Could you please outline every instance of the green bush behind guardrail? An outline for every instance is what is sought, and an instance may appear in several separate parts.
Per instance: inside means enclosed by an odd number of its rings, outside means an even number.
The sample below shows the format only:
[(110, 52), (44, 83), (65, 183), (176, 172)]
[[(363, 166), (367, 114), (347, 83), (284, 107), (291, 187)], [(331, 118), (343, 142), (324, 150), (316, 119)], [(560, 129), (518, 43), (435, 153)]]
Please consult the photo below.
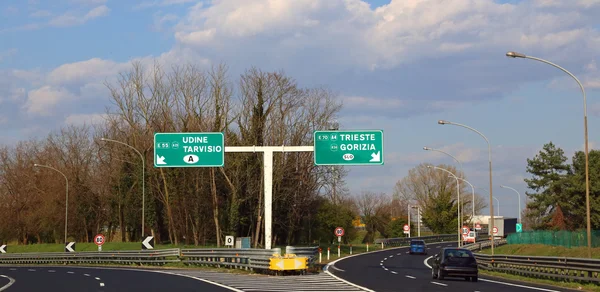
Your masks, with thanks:
[[(508, 235), (507, 240), (508, 244), (540, 244), (558, 246), (569, 248), (576, 247), (587, 247), (587, 233), (585, 230), (575, 231), (543, 231), (530, 231), (518, 233), (513, 233)], [(592, 230), (592, 247), (600, 247), (600, 230)]]

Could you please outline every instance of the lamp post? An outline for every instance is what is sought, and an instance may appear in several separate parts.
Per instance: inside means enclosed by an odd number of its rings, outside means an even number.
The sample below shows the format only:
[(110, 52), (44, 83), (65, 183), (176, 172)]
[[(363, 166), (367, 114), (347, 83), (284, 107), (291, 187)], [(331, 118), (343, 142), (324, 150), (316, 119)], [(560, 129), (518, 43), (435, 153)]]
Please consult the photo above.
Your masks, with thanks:
[(588, 256), (590, 259), (592, 255), (591, 252), (592, 243), (591, 236), (590, 199), (589, 195), (590, 191), (589, 176), (589, 159), (588, 136), (587, 108), (586, 94), (584, 88), (582, 84), (572, 73), (560, 66), (549, 61), (539, 58), (511, 51), (506, 53), (506, 57), (516, 58), (520, 58), (529, 59), (541, 62), (552, 66), (562, 71), (571, 77), (576, 81), (580, 88), (583, 95), (584, 128), (585, 156), (585, 174), (586, 196), (586, 209), (587, 231)]
[[(331, 166), (331, 169), (333, 177), (333, 183), (332, 194), (333, 198), (332, 198), (334, 205), (336, 204), (337, 200), (337, 193), (336, 188), (337, 178), (337, 174), (335, 166)], [(336, 131), (339, 130), (339, 124), (336, 119), (327, 123), (329, 124), (328, 130), (332, 131)]]
[(132, 149), (139, 155), (143, 165), (142, 170), (142, 228), (141, 233), (142, 241), (144, 237), (145, 225), (145, 160), (143, 154), (134, 147), (130, 145), (120, 141), (104, 138), (99, 139), (102, 141), (112, 142), (120, 144), (128, 147)]
[(522, 223), (521, 218), (521, 197), (519, 192), (515, 189), (514, 188), (503, 185), (500, 185), (501, 188), (506, 188), (511, 190), (517, 193), (519, 202), (518, 203), (518, 209), (519, 207), (518, 213), (519, 223)]
[(460, 248), (461, 244), (461, 221), (462, 221), (460, 217), (460, 193), (459, 178), (456, 176), (450, 171), (443, 168), (440, 168), (435, 166), (427, 165), (428, 168), (432, 168), (446, 172), (450, 175), (456, 179), (457, 189), (458, 207), (457, 205), (458, 212), (457, 210), (458, 222), (458, 245)]
[[(439, 120), (437, 124), (443, 125), (447, 124), (452, 125), (459, 126), (470, 130), (478, 134), (487, 142), (488, 148), (488, 153), (489, 175), (489, 196), (490, 208), (491, 230), (493, 230), (494, 226), (493, 204), (492, 201), (492, 167), (491, 150), (491, 146), (487, 137), (477, 130), (473, 128), (466, 125), (461, 124), (443, 120)], [(492, 239), (491, 244), (491, 254), (494, 255), (494, 242)]]
[[(499, 213), (500, 208), (499, 201), (494, 195), (493, 198), (495, 201), (496, 199), (498, 209), (497, 210), (497, 216), (501, 216), (499, 215), (500, 211)], [(476, 189), (480, 189), (483, 190), (487, 192), (488, 192), (490, 191), (484, 188), (479, 187)]]
[[(475, 212), (474, 213), (475, 201), (475, 189), (473, 185), (468, 181), (463, 178), (458, 178), (461, 180), (465, 182), (471, 186), (472, 190), (472, 221), (473, 219), (474, 220)], [(475, 230), (475, 222), (473, 221), (473, 227)]]
[(418, 237), (420, 237), (420, 218), (421, 220), (420, 211), (420, 207), (418, 206), (413, 206), (409, 205), (409, 215), (410, 213), (410, 208), (415, 209), (417, 209), (417, 219), (418, 233)]
[(64, 242), (67, 243), (68, 222), (68, 179), (66, 175), (62, 172), (50, 166), (38, 164), (34, 164), (34, 167), (42, 167), (50, 169), (55, 171), (59, 173), (65, 178), (66, 186), (66, 190), (65, 209), (65, 223), (64, 238)]
[[(431, 148), (426, 146), (422, 148), (424, 149), (422, 150), (430, 151), (434, 151), (439, 152), (451, 157), (452, 158), (459, 164), (461, 173), (461, 177), (464, 177), (464, 172), (462, 164), (463, 163), (454, 156), (444, 151), (437, 149)], [(463, 206), (459, 205), (459, 218), (461, 218), (462, 210), (461, 212), (462, 207)]]

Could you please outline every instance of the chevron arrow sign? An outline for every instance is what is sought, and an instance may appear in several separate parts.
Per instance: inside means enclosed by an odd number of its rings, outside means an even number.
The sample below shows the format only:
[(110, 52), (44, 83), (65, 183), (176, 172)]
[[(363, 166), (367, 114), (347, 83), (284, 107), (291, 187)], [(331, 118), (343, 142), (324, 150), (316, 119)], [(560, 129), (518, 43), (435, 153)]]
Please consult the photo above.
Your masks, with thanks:
[(75, 252), (75, 242), (67, 242), (65, 245), (65, 252)]
[(6, 252), (7, 245), (3, 244), (5, 245), (1, 245), (0, 248), (0, 252), (2, 253), (6, 253), (7, 251)]
[(154, 249), (154, 240), (153, 236), (147, 236), (142, 243), (142, 249), (146, 250), (147, 249)]

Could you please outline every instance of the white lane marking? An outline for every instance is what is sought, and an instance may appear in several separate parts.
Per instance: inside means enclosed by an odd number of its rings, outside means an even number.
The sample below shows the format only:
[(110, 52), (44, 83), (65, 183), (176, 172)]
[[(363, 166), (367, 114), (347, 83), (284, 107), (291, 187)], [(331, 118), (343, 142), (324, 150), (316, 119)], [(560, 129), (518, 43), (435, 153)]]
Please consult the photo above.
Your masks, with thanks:
[(395, 255), (390, 255), (389, 258), (391, 258)]
[(388, 258), (384, 258), (383, 261), (386, 261), (387, 259)]
[(66, 272), (69, 274), (74, 274), (74, 272), (70, 271)]
[(410, 253), (410, 251), (407, 251), (406, 254)]
[(105, 286), (104, 283), (100, 283), (100, 287), (104, 287)]
[(345, 270), (338, 268), (334, 266), (331, 267), (339, 271), (344, 272), (345, 272)]
[(394, 274), (398, 274), (398, 273), (394, 271), (389, 271)]
[(28, 269), (28, 271), (37, 271), (34, 269)]
[(522, 285), (509, 283), (505, 282), (497, 281), (486, 279), (481, 279), (481, 278), (478, 280), (482, 281), (499, 284), (506, 285), (510, 286), (523, 288), (535, 290), (550, 292), (560, 292), (560, 291), (541, 288), (529, 286)]
[(89, 277), (91, 275), (87, 274), (85, 274), (83, 275)]
[(387, 271), (388, 271), (388, 268), (384, 267), (382, 268)]
[(402, 253), (397, 253), (398, 256), (402, 255), (400, 254)]
[(54, 270), (48, 270), (48, 272), (52, 272), (51, 273), (56, 271)]
[(96, 280), (100, 280), (100, 278), (99, 277), (95, 277)]
[(383, 266), (383, 263), (381, 262), (380, 261), (380, 265)]
[(436, 248), (441, 248), (441, 246), (437, 246)]
[(9, 279), (9, 283), (4, 286), (0, 287), (0, 291), (4, 291), (5, 290), (15, 283), (16, 281), (16, 280), (8, 276), (4, 275), (0, 275), (0, 277), (3, 277)]
[(15, 268), (11, 268), (8, 270), (14, 271), (18, 269)]
[(408, 275), (405, 275), (406, 278), (416, 279), (416, 277)]
[(428, 264), (428, 260), (432, 258), (434, 256), (431, 256), (427, 258), (424, 260), (424, 265), (428, 267), (430, 269), (432, 269), (431, 265)]
[(436, 282), (432, 282), (430, 283), (442, 286), (449, 286), (446, 284)]

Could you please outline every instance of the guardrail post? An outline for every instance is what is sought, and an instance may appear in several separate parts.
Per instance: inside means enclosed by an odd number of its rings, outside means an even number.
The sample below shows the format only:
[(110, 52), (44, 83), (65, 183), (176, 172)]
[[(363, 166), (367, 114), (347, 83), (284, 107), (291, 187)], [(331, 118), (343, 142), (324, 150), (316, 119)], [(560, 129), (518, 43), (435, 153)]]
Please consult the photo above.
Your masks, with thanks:
[(328, 247), (327, 254), (327, 259), (329, 262), (330, 256), (330, 247)]
[(352, 255), (352, 244), (350, 244), (350, 255)]

